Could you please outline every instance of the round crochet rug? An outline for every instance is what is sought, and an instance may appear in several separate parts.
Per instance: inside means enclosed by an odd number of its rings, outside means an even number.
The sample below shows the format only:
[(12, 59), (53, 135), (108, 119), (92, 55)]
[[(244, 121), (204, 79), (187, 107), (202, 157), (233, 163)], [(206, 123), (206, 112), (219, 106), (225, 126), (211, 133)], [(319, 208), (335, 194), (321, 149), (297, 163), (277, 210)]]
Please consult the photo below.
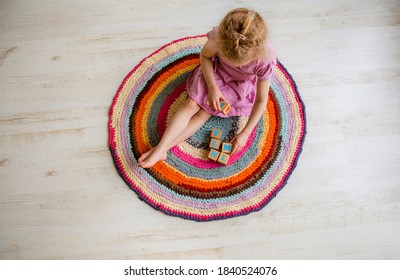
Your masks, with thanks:
[(116, 93), (110, 110), (109, 127), (109, 144), (116, 167), (125, 181), (140, 198), (156, 209), (170, 215), (197, 221), (206, 221), (224, 219), (247, 214), (262, 209), (283, 188), (296, 165), (302, 146), (305, 134), (305, 111), (294, 81), (279, 61), (272, 76), (268, 104), (265, 112), (250, 136), (246, 147), (231, 157), (227, 165), (222, 165), (208, 159), (211, 128), (217, 128), (223, 131), (222, 140), (229, 141), (242, 129), (247, 121), (247, 117), (235, 117), (227, 118), (211, 117), (198, 132), (186, 141), (170, 150), (165, 161), (157, 163), (153, 168), (145, 169), (137, 167), (137, 161), (141, 154), (157, 145), (170, 119), (187, 97), (185, 86), (186, 80), (191, 71), (199, 64), (199, 53), (206, 40), (206, 35), (178, 39), (166, 45), (141, 61), (126, 77)]

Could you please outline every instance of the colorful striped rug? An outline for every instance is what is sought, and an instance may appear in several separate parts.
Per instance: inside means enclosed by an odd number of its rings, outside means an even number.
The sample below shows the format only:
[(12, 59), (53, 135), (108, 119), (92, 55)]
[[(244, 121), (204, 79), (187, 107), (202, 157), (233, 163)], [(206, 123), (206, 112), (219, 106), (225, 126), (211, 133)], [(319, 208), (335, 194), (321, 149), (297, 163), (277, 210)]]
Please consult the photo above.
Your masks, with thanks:
[(109, 128), (109, 144), (115, 164), (120, 174), (132, 190), (144, 201), (156, 209), (170, 215), (198, 221), (206, 221), (230, 218), (260, 210), (283, 188), (296, 165), (303, 144), (305, 133), (305, 111), (294, 81), (285, 68), (279, 62), (273, 74), (267, 110), (250, 136), (247, 146), (229, 159), (229, 164), (225, 166), (207, 159), (211, 130), (215, 127), (223, 130), (222, 138), (228, 141), (243, 128), (247, 120), (245, 117), (220, 118), (212, 116), (203, 127), (191, 138), (170, 150), (166, 161), (160, 162), (150, 169), (142, 169), (137, 166), (137, 159), (145, 152), (157, 144), (173, 114), (186, 99), (185, 83), (189, 74), (199, 63), (199, 53), (206, 40), (204, 35), (179, 39), (164, 46), (140, 62), (126, 77), (117, 92), (110, 109)]

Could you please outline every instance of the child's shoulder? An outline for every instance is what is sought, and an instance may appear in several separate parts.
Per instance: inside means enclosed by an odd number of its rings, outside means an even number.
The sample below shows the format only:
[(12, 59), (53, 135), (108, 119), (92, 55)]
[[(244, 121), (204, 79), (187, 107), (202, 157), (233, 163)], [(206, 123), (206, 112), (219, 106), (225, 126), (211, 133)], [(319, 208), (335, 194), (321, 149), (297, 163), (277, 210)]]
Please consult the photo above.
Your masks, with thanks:
[(272, 62), (272, 63), (276, 61), (277, 54), (270, 42), (266, 42), (263, 47), (261, 51), (259, 56), (259, 60), (264, 63), (268, 64)]
[(270, 43), (266, 43), (263, 48), (257, 61), (256, 66), (254, 70), (255, 74), (259, 77), (259, 79), (265, 80), (270, 79), (273, 71), (277, 63), (276, 53), (274, 49), (272, 47)]
[(213, 27), (212, 30), (207, 33), (207, 38), (209, 42), (215, 46), (217, 45), (218, 37), (218, 27)]

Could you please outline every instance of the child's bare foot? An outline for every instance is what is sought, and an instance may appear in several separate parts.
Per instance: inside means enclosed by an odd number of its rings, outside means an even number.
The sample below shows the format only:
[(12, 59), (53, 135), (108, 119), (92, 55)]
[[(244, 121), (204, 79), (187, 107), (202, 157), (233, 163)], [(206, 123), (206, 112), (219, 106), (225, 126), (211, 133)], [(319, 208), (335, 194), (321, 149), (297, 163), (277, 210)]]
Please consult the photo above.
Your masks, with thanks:
[(138, 160), (138, 163), (139, 165), (149, 157), (152, 152), (153, 152), (154, 148), (153, 148), (149, 150), (143, 154), (142, 154)]
[(167, 153), (157, 146), (156, 146), (141, 156), (138, 161), (139, 167), (145, 168), (149, 168), (155, 165), (157, 162), (165, 160), (167, 157)]

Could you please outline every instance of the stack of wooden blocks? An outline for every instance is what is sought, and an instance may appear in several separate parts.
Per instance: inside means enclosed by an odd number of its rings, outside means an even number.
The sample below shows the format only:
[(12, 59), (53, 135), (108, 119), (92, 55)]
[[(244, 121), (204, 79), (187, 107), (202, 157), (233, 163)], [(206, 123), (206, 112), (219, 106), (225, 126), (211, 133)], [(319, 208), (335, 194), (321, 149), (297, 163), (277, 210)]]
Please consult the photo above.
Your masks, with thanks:
[(232, 147), (232, 144), (224, 142), (221, 143), (222, 132), (223, 131), (218, 129), (214, 128), (211, 133), (211, 139), (209, 147), (210, 147), (210, 151), (208, 155), (208, 158), (214, 161), (218, 162), (222, 164), (227, 165), (229, 160)]

